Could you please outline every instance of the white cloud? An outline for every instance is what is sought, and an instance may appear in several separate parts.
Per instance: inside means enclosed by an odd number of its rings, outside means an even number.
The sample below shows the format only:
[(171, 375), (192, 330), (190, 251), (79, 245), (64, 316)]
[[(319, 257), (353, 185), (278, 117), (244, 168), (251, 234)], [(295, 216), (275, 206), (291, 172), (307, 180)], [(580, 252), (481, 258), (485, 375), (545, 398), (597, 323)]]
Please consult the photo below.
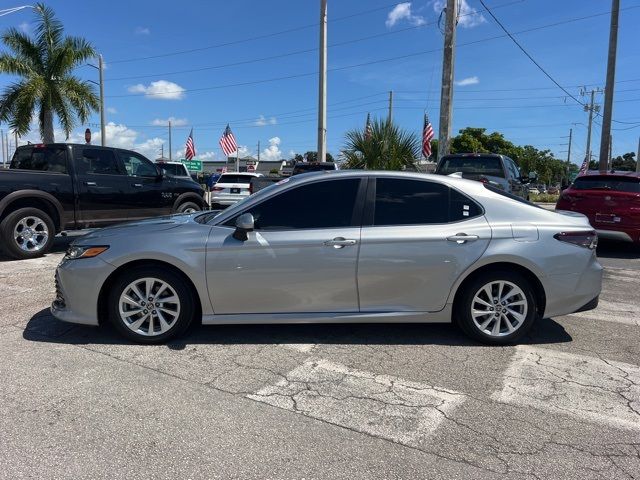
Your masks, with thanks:
[(274, 137), (269, 140), (269, 145), (266, 149), (261, 152), (261, 160), (270, 161), (278, 160), (283, 157), (283, 153), (279, 147), (282, 140), (278, 137)]
[(32, 33), (31, 32), (32, 28), (30, 23), (28, 22), (21, 22), (18, 27), (20, 31), (26, 34)]
[(168, 122), (171, 121), (172, 125), (176, 127), (183, 126), (187, 125), (188, 121), (186, 118), (176, 118), (172, 116), (167, 119), (161, 119), (155, 118), (151, 123), (151, 125), (156, 126), (168, 126)]
[[(467, 0), (459, 0), (458, 26), (464, 28), (472, 28), (487, 22), (486, 18), (474, 8), (470, 7)], [(446, 0), (433, 0), (433, 8), (435, 12), (439, 14), (446, 6)]]
[(258, 119), (254, 122), (254, 125), (257, 126), (276, 125), (277, 121), (275, 117), (266, 118), (264, 115), (260, 115)]
[(196, 156), (197, 159), (202, 160), (206, 160), (208, 161), (215, 160), (216, 154), (212, 151), (208, 151), (203, 153), (198, 153)]
[(185, 89), (176, 83), (164, 80), (161, 80), (152, 82), (147, 86), (141, 84), (137, 84), (128, 88), (129, 93), (143, 93), (147, 98), (156, 99), (179, 100), (185, 97)]
[(145, 27), (139, 26), (135, 28), (134, 33), (137, 35), (148, 35), (151, 33), (149, 28), (147, 27)]
[(107, 107), (106, 110), (107, 113), (113, 114), (117, 114), (117, 112), (116, 108), (112, 107)]
[(453, 82), (458, 86), (462, 86), (475, 85), (479, 83), (480, 82), (478, 77), (476, 76), (472, 76), (470, 77), (464, 78), (460, 80)]
[(408, 21), (411, 25), (417, 26), (425, 24), (425, 20), (422, 16), (414, 15), (411, 11), (411, 2), (404, 2), (396, 5), (388, 14), (385, 24), (388, 28), (392, 27), (397, 23), (403, 20)]

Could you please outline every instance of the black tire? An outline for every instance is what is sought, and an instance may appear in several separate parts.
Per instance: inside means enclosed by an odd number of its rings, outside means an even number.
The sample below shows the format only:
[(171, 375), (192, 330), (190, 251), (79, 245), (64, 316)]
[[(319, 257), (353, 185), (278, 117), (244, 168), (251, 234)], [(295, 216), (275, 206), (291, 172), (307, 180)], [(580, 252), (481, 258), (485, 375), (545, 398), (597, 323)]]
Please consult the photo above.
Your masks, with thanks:
[[(30, 207), (21, 208), (7, 215), (0, 224), (0, 244), (7, 255), (16, 259), (27, 259), (39, 257), (50, 251), (56, 233), (54, 223), (48, 214), (39, 209)], [(25, 240), (26, 237), (20, 237), (16, 239), (14, 233), (17, 228), (29, 228), (30, 239)], [(46, 232), (46, 240), (44, 235)]]
[[(528, 280), (519, 273), (506, 271), (494, 271), (481, 274), (466, 285), (454, 304), (454, 320), (467, 335), (483, 343), (494, 345), (512, 344), (522, 338), (530, 329), (538, 316), (534, 289)], [(508, 302), (521, 301), (526, 302), (526, 314), (521, 305), (513, 306), (511, 310), (506, 310), (501, 304), (490, 307), (478, 302), (474, 302), (477, 293), (481, 295), (480, 300), (487, 299), (489, 303), (493, 305), (494, 301), (490, 301), (486, 293), (482, 294), (479, 293), (482, 288), (495, 282), (507, 282), (517, 287), (522, 294), (518, 293), (515, 297), (506, 298)], [(493, 317), (493, 321), (489, 323), (485, 330), (496, 325), (496, 315), (497, 315), (499, 335), (492, 335), (480, 329), (480, 325), (477, 325), (472, 316), (473, 306), (478, 310), (495, 312), (479, 317), (483, 322), (489, 321)], [(513, 327), (514, 322), (518, 319), (510, 311), (515, 311), (520, 316), (525, 317)], [(504, 319), (495, 310), (504, 311), (508, 318)], [(515, 330), (508, 334), (507, 322), (509, 322)], [(510, 286), (504, 286), (511, 289), (503, 292), (503, 296), (512, 291)], [(494, 286), (493, 292), (497, 292)]]
[(202, 210), (202, 208), (197, 204), (193, 202), (185, 202), (181, 204), (180, 204), (175, 212), (180, 213), (192, 213), (197, 212)]
[[(125, 337), (137, 343), (150, 344), (162, 343), (181, 334), (188, 328), (192, 321), (196, 310), (195, 305), (195, 299), (186, 281), (179, 275), (167, 270), (158, 267), (148, 266), (139, 266), (126, 271), (115, 280), (110, 289), (108, 300), (108, 318), (116, 330)], [(179, 310), (175, 309), (175, 303), (169, 302), (161, 303), (159, 307), (156, 299), (154, 304), (147, 299), (142, 300), (136, 296), (132, 298), (140, 303), (144, 302), (144, 306), (155, 305), (156, 310), (146, 309), (137, 316), (135, 314), (130, 317), (131, 322), (121, 317), (119, 305), (120, 297), (132, 283), (145, 278), (152, 278), (165, 283), (173, 290), (179, 301)], [(136, 332), (124, 322), (132, 324), (147, 314), (152, 320), (154, 335), (148, 335), (150, 323), (148, 319), (144, 321)], [(162, 333), (158, 311), (170, 328)], [(179, 313), (174, 316), (159, 312), (163, 306), (171, 310), (175, 310)], [(167, 298), (167, 294), (172, 292), (164, 291), (158, 291), (151, 295), (159, 294)], [(138, 308), (131, 305), (132, 309)]]

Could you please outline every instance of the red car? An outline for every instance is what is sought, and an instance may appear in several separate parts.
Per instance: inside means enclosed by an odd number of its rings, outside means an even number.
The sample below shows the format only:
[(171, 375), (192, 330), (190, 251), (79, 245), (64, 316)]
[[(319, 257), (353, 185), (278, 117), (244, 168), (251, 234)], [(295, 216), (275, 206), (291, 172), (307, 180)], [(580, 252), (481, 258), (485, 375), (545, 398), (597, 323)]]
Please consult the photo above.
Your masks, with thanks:
[(640, 245), (640, 173), (619, 171), (602, 173), (598, 171), (590, 171), (576, 178), (572, 185), (563, 191), (556, 205), (556, 210), (566, 210), (578, 212), (587, 216), (591, 224), (597, 231), (600, 238), (634, 242)]

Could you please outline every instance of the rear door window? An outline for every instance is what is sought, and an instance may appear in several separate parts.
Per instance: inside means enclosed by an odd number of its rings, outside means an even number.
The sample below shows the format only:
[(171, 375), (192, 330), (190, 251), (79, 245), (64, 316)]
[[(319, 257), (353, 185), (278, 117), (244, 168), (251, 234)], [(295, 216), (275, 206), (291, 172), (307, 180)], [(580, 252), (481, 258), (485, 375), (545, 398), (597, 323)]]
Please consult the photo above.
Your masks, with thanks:
[(16, 151), (10, 165), (10, 169), (17, 169), (41, 171), (60, 173), (67, 174), (66, 154), (66, 150), (64, 146), (48, 146), (46, 147), (41, 147), (21, 148)]
[(591, 175), (579, 177), (574, 181), (573, 188), (580, 190), (607, 190), (634, 193), (640, 193), (640, 178), (636, 177), (629, 177), (602, 175)]
[(441, 162), (436, 173), (447, 175), (458, 172), (465, 174), (480, 175), (484, 175), (505, 178), (505, 173), (500, 158), (491, 156), (466, 156), (462, 157), (445, 157)]
[(228, 174), (223, 174), (216, 183), (221, 183), (225, 184), (229, 183), (236, 184), (249, 184), (251, 179), (254, 177), (250, 175)]
[(374, 219), (374, 226), (442, 224), (468, 219), (482, 214), (482, 210), (477, 203), (456, 190), (450, 188), (446, 185), (435, 182), (409, 179), (379, 178), (376, 183), (376, 189)]
[(126, 151), (119, 151), (119, 154), (123, 163), (127, 173), (129, 176), (144, 177), (156, 177), (158, 174), (156, 167), (148, 160), (140, 155)]
[(117, 175), (121, 175), (124, 173), (121, 168), (113, 151), (112, 150), (91, 148), (81, 148), (81, 155), (77, 162), (78, 172), (80, 174), (96, 174)]

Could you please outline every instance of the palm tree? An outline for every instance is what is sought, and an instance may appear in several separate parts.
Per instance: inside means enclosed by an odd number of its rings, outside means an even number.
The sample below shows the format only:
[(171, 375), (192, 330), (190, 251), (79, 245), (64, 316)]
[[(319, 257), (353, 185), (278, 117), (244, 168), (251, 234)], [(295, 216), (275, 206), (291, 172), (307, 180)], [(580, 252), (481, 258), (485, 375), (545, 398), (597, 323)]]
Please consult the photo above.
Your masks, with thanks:
[(99, 107), (99, 100), (90, 84), (72, 75), (72, 70), (88, 59), (96, 56), (96, 52), (90, 43), (84, 38), (64, 36), (62, 23), (56, 19), (53, 9), (42, 4), (37, 4), (35, 8), (37, 18), (34, 38), (11, 27), (2, 34), (2, 41), (11, 53), (4, 52), (0, 54), (0, 72), (22, 77), (7, 87), (0, 97), (0, 121), (5, 122), (19, 135), (28, 134), (33, 116), (37, 112), (40, 132), (44, 143), (54, 143), (53, 116), (57, 116), (67, 139), (76, 123), (76, 116), (84, 124), (92, 111), (97, 111)]
[(415, 134), (402, 130), (397, 126), (384, 120), (374, 120), (368, 133), (362, 130), (352, 130), (346, 133), (346, 144), (342, 151), (342, 155), (345, 160), (342, 168), (380, 170), (401, 170), (415, 168), (417, 158), (419, 153), (420, 143)]

